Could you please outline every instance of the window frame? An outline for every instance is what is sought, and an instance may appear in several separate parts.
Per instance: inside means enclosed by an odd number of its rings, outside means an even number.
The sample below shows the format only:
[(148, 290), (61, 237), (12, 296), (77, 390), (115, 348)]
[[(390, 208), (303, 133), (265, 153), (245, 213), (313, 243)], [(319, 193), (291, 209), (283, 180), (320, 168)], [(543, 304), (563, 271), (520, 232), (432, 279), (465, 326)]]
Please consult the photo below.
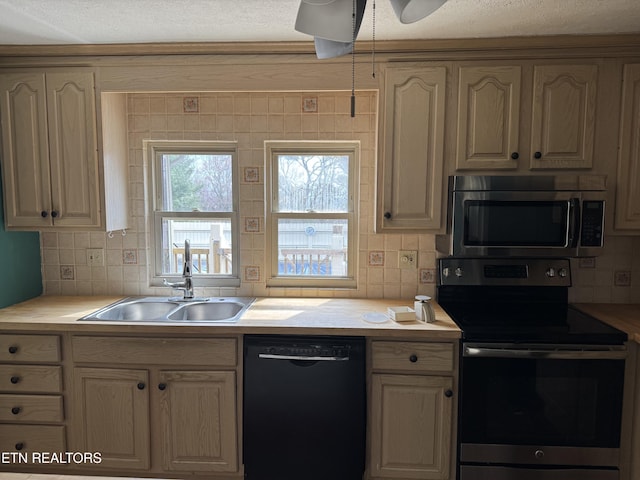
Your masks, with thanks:
[[(357, 288), (358, 257), (358, 237), (359, 179), (360, 141), (344, 140), (346, 141), (265, 141), (265, 269), (266, 287), (352, 288)], [(348, 207), (345, 213), (333, 213), (314, 212), (310, 213), (277, 211), (278, 199), (278, 164), (277, 159), (279, 155), (312, 155), (310, 154), (325, 155), (345, 155), (349, 156), (348, 181)], [(347, 219), (347, 275), (342, 277), (291, 275), (278, 275), (278, 220), (283, 219)]]
[[(195, 287), (240, 287), (239, 184), (238, 147), (237, 142), (225, 141), (143, 140), (143, 153), (148, 172), (148, 189), (147, 228), (150, 247), (149, 266), (149, 286), (164, 286), (163, 280), (174, 282), (181, 280), (182, 274), (162, 274), (162, 220), (206, 220), (217, 219), (230, 220), (231, 226), (232, 270), (231, 274), (194, 274)], [(232, 211), (224, 212), (195, 212), (165, 211), (161, 209), (163, 204), (162, 179), (161, 159), (163, 154), (195, 154), (230, 155), (232, 168)]]

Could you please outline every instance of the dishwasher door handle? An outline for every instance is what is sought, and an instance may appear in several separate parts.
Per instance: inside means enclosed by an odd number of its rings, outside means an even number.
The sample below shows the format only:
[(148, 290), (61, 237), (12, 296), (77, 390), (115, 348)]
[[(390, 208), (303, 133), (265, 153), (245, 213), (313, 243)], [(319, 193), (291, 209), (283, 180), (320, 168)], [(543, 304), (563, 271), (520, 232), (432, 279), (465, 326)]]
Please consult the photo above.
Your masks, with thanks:
[(308, 361), (348, 361), (350, 357), (346, 356), (306, 356), (290, 355), (286, 355), (268, 354), (262, 353), (257, 356), (261, 359), (285, 360)]

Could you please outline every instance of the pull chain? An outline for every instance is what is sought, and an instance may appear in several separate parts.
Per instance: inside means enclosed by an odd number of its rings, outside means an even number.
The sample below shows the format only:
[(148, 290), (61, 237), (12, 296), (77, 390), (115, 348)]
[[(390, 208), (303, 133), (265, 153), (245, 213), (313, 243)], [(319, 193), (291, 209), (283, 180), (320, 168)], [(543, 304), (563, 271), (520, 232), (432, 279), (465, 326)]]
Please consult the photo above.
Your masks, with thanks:
[(376, 19), (376, 4), (375, 0), (373, 0), (372, 7), (372, 78), (376, 78), (375, 71), (375, 65), (376, 43), (375, 45), (376, 39), (375, 33)]
[(356, 27), (356, 0), (353, 0), (352, 5), (352, 79), (351, 102), (351, 118), (355, 117), (355, 49)]

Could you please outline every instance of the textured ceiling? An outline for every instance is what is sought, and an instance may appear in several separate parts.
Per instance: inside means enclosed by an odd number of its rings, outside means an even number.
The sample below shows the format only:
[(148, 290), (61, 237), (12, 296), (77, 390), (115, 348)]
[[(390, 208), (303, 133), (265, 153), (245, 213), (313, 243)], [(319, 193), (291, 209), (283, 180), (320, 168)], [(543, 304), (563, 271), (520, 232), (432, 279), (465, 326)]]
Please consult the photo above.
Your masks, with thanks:
[[(0, 0), (0, 44), (102, 44), (117, 43), (303, 41), (311, 38), (295, 31), (294, 26), (299, 0)], [(381, 40), (470, 38), (570, 34), (640, 33), (640, 0), (451, 0), (430, 16), (414, 24), (404, 25), (397, 20), (388, 0), (376, 0), (376, 38)], [(373, 0), (369, 0), (358, 40), (371, 40)]]

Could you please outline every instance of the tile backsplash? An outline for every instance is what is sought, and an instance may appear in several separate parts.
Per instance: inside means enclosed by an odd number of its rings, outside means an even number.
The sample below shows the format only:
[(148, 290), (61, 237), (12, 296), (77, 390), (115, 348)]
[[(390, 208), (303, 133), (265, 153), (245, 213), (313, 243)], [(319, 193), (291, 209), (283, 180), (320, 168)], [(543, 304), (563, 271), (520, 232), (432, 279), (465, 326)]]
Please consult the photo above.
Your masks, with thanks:
[[(425, 234), (375, 234), (373, 230), (377, 133), (377, 91), (357, 92), (355, 118), (350, 117), (350, 92), (274, 92), (161, 94), (128, 94), (130, 228), (123, 234), (119, 231), (107, 234), (96, 232), (42, 232), (41, 240), (44, 293), (51, 295), (172, 295), (168, 288), (149, 287), (148, 272), (149, 233), (146, 226), (145, 167), (143, 163), (143, 140), (208, 140), (237, 141), (240, 172), (240, 268), (241, 286), (237, 288), (205, 288), (196, 286), (196, 295), (298, 296), (392, 298), (411, 298), (417, 294), (435, 295), (435, 278), (436, 254), (434, 236)], [(358, 285), (356, 289), (267, 288), (264, 279), (265, 240), (264, 227), (264, 140), (359, 140), (361, 144)], [(592, 261), (573, 261), (573, 286), (570, 292), (571, 302), (640, 302), (640, 238), (608, 236), (604, 255)], [(399, 250), (418, 250), (417, 269), (400, 269), (398, 262)], [(91, 258), (94, 249), (103, 249), (103, 265), (93, 265)]]

